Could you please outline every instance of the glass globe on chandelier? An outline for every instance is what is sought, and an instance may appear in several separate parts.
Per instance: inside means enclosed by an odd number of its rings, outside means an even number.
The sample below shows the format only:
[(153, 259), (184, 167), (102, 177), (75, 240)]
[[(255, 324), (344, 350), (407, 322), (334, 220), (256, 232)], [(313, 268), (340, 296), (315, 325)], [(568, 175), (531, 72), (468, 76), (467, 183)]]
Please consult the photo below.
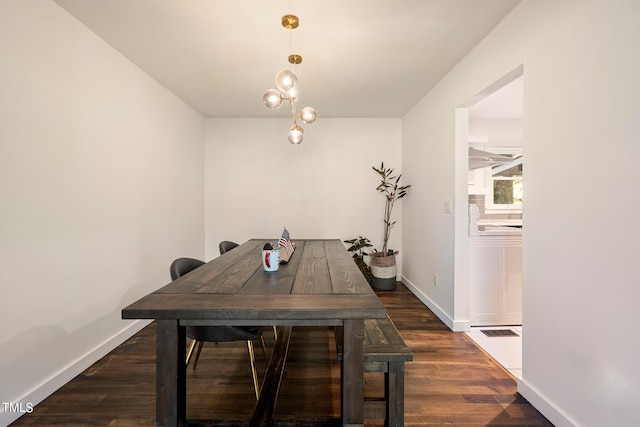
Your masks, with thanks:
[[(263, 102), (268, 108), (275, 109), (280, 107), (285, 99), (289, 102), (293, 119), (293, 125), (288, 134), (288, 139), (291, 144), (296, 145), (300, 144), (303, 140), (304, 129), (298, 123), (298, 118), (303, 122), (307, 124), (313, 123), (317, 117), (316, 111), (311, 107), (304, 107), (298, 115), (296, 108), (296, 102), (298, 98), (297, 89), (297, 75), (290, 69), (282, 69), (276, 74), (275, 81), (277, 89), (270, 89), (265, 92), (263, 96)], [(282, 26), (287, 29), (291, 30), (297, 28), (299, 24), (299, 19), (295, 16), (291, 15), (287, 15), (282, 18)], [(290, 64), (295, 65), (302, 63), (302, 56), (295, 54), (290, 54), (288, 60)]]

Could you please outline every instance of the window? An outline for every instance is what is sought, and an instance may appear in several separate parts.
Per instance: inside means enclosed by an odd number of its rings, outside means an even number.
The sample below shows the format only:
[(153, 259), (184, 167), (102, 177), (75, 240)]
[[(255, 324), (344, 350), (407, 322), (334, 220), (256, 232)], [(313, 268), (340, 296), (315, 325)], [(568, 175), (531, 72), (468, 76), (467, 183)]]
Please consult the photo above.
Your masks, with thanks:
[(491, 183), (487, 199), (487, 209), (496, 211), (503, 210), (508, 211), (521, 210), (523, 205), (523, 156), (519, 153), (501, 153), (496, 150), (497, 153), (511, 156), (514, 161), (504, 164), (498, 165), (491, 167)]

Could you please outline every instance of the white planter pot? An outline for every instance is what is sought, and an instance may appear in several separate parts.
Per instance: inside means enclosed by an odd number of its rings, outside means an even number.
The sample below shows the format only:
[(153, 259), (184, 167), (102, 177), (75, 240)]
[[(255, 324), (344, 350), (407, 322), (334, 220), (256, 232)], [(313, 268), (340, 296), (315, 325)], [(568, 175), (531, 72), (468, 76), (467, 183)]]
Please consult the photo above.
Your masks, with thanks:
[(375, 289), (384, 290), (392, 290), (396, 288), (397, 267), (395, 255), (388, 256), (371, 256), (371, 261), (370, 265), (373, 278), (371, 286)]

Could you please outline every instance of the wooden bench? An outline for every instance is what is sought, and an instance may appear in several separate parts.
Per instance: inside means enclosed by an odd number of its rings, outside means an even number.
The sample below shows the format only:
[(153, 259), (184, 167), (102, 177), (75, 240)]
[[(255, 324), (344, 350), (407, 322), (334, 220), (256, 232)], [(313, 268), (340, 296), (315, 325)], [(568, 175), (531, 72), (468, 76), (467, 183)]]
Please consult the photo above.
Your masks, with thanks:
[(276, 340), (273, 351), (269, 360), (257, 403), (251, 420), (249, 425), (252, 427), (258, 427), (271, 426), (273, 421), (277, 399), (282, 381), (290, 340), (292, 330), (292, 326), (282, 326), (277, 328)]
[[(376, 398), (365, 398), (365, 418), (372, 419), (385, 419), (385, 426), (398, 427), (404, 425), (404, 361), (412, 361), (412, 352), (407, 346), (394, 324), (388, 316), (384, 319), (366, 319), (364, 327), (364, 372), (384, 372), (384, 396)], [(336, 345), (338, 353), (338, 360), (342, 362), (342, 328), (336, 328)]]

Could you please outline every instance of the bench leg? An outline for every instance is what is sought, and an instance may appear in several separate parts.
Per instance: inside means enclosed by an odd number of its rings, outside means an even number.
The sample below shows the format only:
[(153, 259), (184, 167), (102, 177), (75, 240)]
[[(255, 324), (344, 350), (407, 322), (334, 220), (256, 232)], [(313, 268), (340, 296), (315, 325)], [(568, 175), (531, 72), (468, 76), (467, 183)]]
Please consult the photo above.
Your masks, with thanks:
[(390, 427), (400, 427), (404, 425), (404, 362), (388, 362), (388, 371), (385, 375), (385, 385), (386, 415), (386, 424)]

